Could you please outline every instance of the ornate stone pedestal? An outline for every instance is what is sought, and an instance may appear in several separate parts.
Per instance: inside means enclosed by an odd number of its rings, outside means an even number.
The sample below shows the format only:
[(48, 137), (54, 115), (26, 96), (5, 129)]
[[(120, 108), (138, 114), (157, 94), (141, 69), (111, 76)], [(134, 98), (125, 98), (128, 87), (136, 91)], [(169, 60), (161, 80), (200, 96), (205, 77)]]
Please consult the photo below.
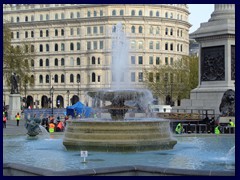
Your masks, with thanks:
[(17, 113), (21, 114), (21, 103), (20, 96), (21, 98), (20, 94), (10, 94), (9, 99), (9, 105), (8, 116), (8, 120), (15, 120), (15, 116)]
[(190, 35), (190, 39), (195, 39), (200, 45), (199, 70), (199, 84), (197, 88), (191, 91), (190, 99), (186, 99), (181, 101), (181, 106), (172, 109), (213, 109), (215, 112), (215, 114), (220, 114), (219, 110), (219, 106), (221, 102), (221, 99), (225, 91), (229, 89), (235, 90), (235, 24), (235, 4), (216, 4), (215, 9), (210, 18), (208, 22), (202, 23), (199, 29), (198, 29)]

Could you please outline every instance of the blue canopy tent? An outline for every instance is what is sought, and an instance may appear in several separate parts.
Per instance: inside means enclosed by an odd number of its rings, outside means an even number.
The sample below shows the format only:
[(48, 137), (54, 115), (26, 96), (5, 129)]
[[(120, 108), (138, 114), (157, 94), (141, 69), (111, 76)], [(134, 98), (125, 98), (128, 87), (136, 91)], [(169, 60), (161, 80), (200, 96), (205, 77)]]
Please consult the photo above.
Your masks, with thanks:
[(66, 114), (69, 115), (73, 116), (71, 117), (77, 117), (75, 116), (80, 115), (82, 117), (90, 117), (92, 110), (92, 108), (86, 106), (80, 102), (77, 102), (77, 103), (71, 106), (67, 106), (66, 110)]

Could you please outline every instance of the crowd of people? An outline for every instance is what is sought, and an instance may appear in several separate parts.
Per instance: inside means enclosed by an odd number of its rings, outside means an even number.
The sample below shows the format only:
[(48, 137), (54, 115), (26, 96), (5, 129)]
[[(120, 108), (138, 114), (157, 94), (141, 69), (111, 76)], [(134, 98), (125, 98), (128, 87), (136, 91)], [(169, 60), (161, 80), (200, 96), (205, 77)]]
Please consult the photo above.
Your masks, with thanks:
[(64, 119), (64, 121), (61, 121), (60, 117), (58, 116), (55, 120), (55, 117), (53, 116), (48, 116), (42, 119), (41, 124), (49, 133), (58, 132), (62, 132), (64, 131), (66, 126), (66, 121), (70, 118), (66, 115)]
[(185, 129), (180, 121), (176, 126), (175, 129), (175, 133), (178, 134), (187, 133), (189, 134), (196, 130), (196, 133), (203, 132), (218, 134), (224, 133), (223, 132), (223, 131), (226, 133), (234, 133), (235, 123), (230, 119), (229, 118), (229, 122), (227, 126), (221, 126), (220, 123), (216, 122), (214, 117), (213, 116), (210, 120), (207, 116), (203, 121), (201, 125), (205, 126), (204, 127), (204, 129), (201, 129), (200, 126), (199, 122), (192, 124), (193, 126), (194, 124), (194, 131), (193, 129), (190, 122), (189, 121), (186, 127), (185, 125)]

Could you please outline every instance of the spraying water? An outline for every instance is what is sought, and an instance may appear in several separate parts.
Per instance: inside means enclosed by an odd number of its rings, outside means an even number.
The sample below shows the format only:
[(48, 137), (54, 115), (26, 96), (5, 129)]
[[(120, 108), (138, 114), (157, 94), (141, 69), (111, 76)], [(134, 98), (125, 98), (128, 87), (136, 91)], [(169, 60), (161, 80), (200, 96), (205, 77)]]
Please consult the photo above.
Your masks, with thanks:
[(117, 23), (117, 25), (113, 27), (112, 40), (112, 65), (111, 69), (112, 73), (112, 89), (118, 89), (129, 88), (128, 65), (128, 57), (129, 41), (126, 36), (123, 30), (123, 27), (121, 23)]

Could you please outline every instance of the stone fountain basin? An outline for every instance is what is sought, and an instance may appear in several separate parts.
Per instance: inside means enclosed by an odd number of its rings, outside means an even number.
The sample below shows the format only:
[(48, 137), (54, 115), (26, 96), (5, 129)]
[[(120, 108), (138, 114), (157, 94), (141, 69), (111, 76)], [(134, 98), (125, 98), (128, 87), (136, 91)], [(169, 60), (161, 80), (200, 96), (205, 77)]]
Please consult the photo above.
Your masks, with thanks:
[(170, 130), (169, 121), (167, 120), (127, 120), (119, 121), (105, 120), (86, 119), (82, 120), (74, 120), (68, 121), (67, 128), (64, 135), (63, 144), (67, 150), (82, 150), (93, 151), (116, 152), (135, 152), (140, 151), (159, 150), (163, 150), (172, 149), (177, 142), (176, 140), (172, 138)]

